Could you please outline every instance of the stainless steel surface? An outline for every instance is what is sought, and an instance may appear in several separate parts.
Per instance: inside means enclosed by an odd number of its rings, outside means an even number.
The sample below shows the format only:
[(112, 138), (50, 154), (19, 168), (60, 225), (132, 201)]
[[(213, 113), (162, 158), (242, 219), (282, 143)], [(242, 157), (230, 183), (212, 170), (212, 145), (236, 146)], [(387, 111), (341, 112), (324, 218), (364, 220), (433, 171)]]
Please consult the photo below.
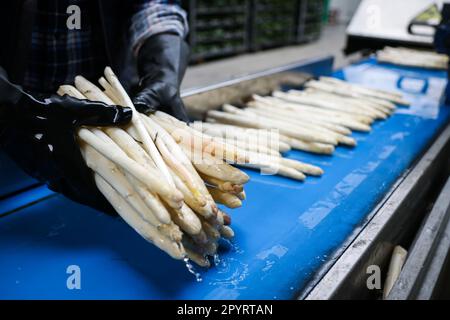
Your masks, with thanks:
[(207, 110), (216, 109), (225, 103), (240, 103), (246, 98), (254, 93), (261, 94), (267, 94), (276, 89), (281, 85), (290, 85), (299, 86), (312, 76), (306, 73), (301, 71), (302, 68), (325, 60), (329, 66), (329, 72), (331, 72), (333, 62), (333, 58), (328, 56), (311, 59), (306, 59), (300, 62), (274, 68), (260, 72), (247, 75), (234, 79), (196, 89), (187, 90), (182, 92), (183, 100), (188, 110), (190, 116), (194, 118), (201, 118)]
[(329, 265), (324, 267), (330, 269), (319, 272), (320, 276), (327, 272), (314, 287), (310, 287), (300, 298), (313, 299), (354, 299), (375, 298), (379, 292), (367, 288), (366, 282), (368, 277), (367, 268), (372, 265), (379, 266), (381, 270), (387, 270), (390, 255), (394, 246), (415, 232), (422, 218), (420, 209), (424, 204), (424, 200), (435, 185), (436, 181), (442, 180), (442, 175), (448, 168), (448, 163), (450, 156), (450, 126), (448, 126), (408, 174), (402, 177), (392, 191), (369, 216), (369, 220), (365, 226), (360, 229), (360, 233), (343, 252), (337, 252)]
[(420, 230), (412, 246), (409, 251), (407, 259), (399, 276), (387, 299), (390, 300), (398, 300), (415, 299), (426, 300), (434, 298), (439, 290), (447, 259), (450, 246), (450, 179), (449, 179), (439, 196), (432, 210)]

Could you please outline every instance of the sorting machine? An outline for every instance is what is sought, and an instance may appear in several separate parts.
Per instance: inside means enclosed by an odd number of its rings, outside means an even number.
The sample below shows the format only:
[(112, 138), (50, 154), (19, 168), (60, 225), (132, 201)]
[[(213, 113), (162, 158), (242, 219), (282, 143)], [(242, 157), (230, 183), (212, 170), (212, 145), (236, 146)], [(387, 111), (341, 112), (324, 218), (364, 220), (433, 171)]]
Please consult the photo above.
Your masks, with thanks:
[[(246, 185), (247, 199), (242, 208), (231, 211), (236, 236), (232, 242), (223, 242), (212, 267), (207, 269), (196, 268), (198, 279), (189, 272), (183, 261), (174, 260), (144, 240), (119, 218), (114, 218), (75, 203), (49, 190), (24, 174), (4, 155), (0, 153), (0, 298), (43, 299), (309, 299), (381, 298), (381, 288), (367, 287), (367, 278), (373, 274), (371, 266), (378, 266), (382, 285), (394, 246), (401, 245), (410, 252), (403, 270), (388, 299), (438, 297), (446, 292), (439, 286), (445, 277), (448, 248), (450, 188), (445, 183), (449, 175), (450, 143), (450, 106), (443, 105), (447, 76), (446, 72), (379, 64), (374, 58), (367, 58), (337, 71), (332, 71), (333, 57), (324, 57), (305, 61), (184, 93), (184, 98), (194, 117), (201, 117), (206, 108), (219, 108), (222, 103), (244, 101), (252, 93), (267, 94), (278, 86), (283, 90), (299, 86), (310, 77), (328, 75), (376, 88), (401, 91), (411, 103), (410, 108), (400, 107), (388, 120), (374, 124), (372, 132), (352, 134), (359, 144), (354, 148), (338, 147), (333, 155), (314, 155), (299, 151), (289, 151), (288, 157), (320, 166), (326, 171), (322, 177), (308, 177), (304, 183), (277, 176), (261, 175), (258, 171), (246, 170), (252, 180)], [(80, 288), (74, 289), (67, 285), (73, 265), (80, 271)]]

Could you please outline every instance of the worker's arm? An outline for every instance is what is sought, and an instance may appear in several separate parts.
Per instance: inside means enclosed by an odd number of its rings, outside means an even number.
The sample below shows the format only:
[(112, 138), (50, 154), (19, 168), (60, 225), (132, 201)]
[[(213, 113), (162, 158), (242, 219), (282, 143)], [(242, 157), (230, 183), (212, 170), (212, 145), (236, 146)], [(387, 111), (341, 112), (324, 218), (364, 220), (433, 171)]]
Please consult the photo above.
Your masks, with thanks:
[(137, 56), (139, 77), (140, 77), (139, 92), (134, 98), (134, 103), (139, 109), (148, 111), (161, 110), (165, 111), (184, 121), (188, 121), (187, 113), (180, 97), (179, 89), (188, 63), (189, 49), (184, 39), (188, 31), (186, 14), (180, 7), (178, 1), (139, 1), (138, 9), (132, 18), (131, 32), (133, 41), (133, 49)]
[(84, 162), (76, 136), (77, 129), (81, 126), (100, 126), (121, 124), (129, 122), (131, 118), (131, 109), (107, 105), (86, 100), (80, 100), (65, 96), (36, 97), (22, 90), (20, 86), (10, 83), (5, 72), (0, 69), (0, 146), (25, 172), (49, 186), (54, 191), (59, 192), (75, 201), (109, 213), (115, 212), (103, 196), (97, 189), (91, 172)]

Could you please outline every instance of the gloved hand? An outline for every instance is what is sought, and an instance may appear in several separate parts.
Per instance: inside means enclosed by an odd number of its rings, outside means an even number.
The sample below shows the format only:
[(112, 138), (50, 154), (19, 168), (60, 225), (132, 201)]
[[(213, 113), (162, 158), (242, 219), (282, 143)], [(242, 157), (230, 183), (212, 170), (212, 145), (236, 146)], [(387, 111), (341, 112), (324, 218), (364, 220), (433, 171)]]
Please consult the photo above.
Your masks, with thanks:
[(140, 80), (139, 85), (139, 91), (133, 100), (137, 109), (142, 112), (152, 112), (159, 110), (166, 112), (185, 122), (189, 121), (184, 105), (180, 97), (179, 88), (187, 66), (189, 53), (189, 49), (186, 43), (180, 36), (172, 34), (158, 34), (147, 39), (139, 50), (137, 62)]
[(127, 124), (131, 118), (131, 109), (123, 108), (85, 100), (80, 100), (66, 96), (60, 97), (55, 95), (45, 99), (37, 98), (25, 92), (18, 86), (11, 84), (0, 70), (0, 147), (23, 169), (30, 175), (42, 182), (47, 184), (51, 190), (61, 193), (73, 200), (110, 214), (115, 214), (114, 210), (96, 187), (92, 172), (86, 165), (81, 153), (76, 137), (77, 128), (84, 125), (89, 126), (101, 126)]

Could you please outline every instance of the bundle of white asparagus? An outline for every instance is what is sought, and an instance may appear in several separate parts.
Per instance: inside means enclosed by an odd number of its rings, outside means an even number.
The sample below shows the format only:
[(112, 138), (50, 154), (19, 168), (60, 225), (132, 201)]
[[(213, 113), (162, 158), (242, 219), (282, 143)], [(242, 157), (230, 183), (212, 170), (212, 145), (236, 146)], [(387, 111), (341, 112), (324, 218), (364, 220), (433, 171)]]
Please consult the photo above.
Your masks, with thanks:
[(377, 51), (377, 61), (382, 62), (389, 63), (398, 65), (407, 66), (419, 67), (433, 69), (441, 69), (445, 70), (448, 68), (449, 58), (446, 54), (439, 54), (435, 52), (422, 50), (416, 50), (407, 48), (397, 47), (399, 48), (387, 47), (383, 48), (385, 49)]
[[(204, 132), (220, 138), (225, 138), (224, 131), (235, 132), (243, 140), (265, 130), (276, 129), (279, 133), (279, 151), (284, 152), (291, 148), (319, 154), (333, 154), (335, 146), (340, 144), (350, 147), (356, 147), (356, 140), (349, 135), (354, 131), (369, 132), (374, 121), (387, 119), (396, 109), (396, 104), (409, 105), (403, 98), (401, 94), (380, 90), (367, 88), (330, 77), (321, 77), (319, 81), (311, 80), (305, 84), (306, 90), (291, 90), (287, 92), (273, 92), (271, 96), (264, 97), (253, 94), (252, 101), (248, 102), (244, 109), (229, 105), (222, 106), (222, 111), (208, 111), (206, 119), (207, 124), (202, 124)], [(282, 158), (281, 163), (292, 160)], [(259, 148), (259, 152), (269, 152)]]
[(149, 116), (138, 112), (112, 70), (108, 66), (105, 70), (105, 76), (99, 80), (102, 90), (81, 76), (75, 77), (75, 87), (66, 84), (59, 88), (58, 94), (62, 95), (66, 94), (76, 98), (102, 102), (112, 105), (126, 106), (132, 109), (133, 114), (131, 124), (124, 127), (109, 127), (103, 128), (85, 127), (79, 128), (78, 135), (81, 151), (87, 164), (93, 171), (98, 188), (122, 218), (144, 238), (176, 259), (190, 259), (201, 266), (210, 266), (208, 257), (216, 254), (220, 237), (231, 238), (235, 235), (230, 227), (231, 219), (227, 214), (217, 208), (216, 202), (231, 208), (240, 207), (245, 197), (243, 186), (249, 178), (245, 173), (233, 167), (226, 162), (247, 162), (246, 155), (230, 145), (205, 137), (185, 124), (162, 112), (157, 112)]

